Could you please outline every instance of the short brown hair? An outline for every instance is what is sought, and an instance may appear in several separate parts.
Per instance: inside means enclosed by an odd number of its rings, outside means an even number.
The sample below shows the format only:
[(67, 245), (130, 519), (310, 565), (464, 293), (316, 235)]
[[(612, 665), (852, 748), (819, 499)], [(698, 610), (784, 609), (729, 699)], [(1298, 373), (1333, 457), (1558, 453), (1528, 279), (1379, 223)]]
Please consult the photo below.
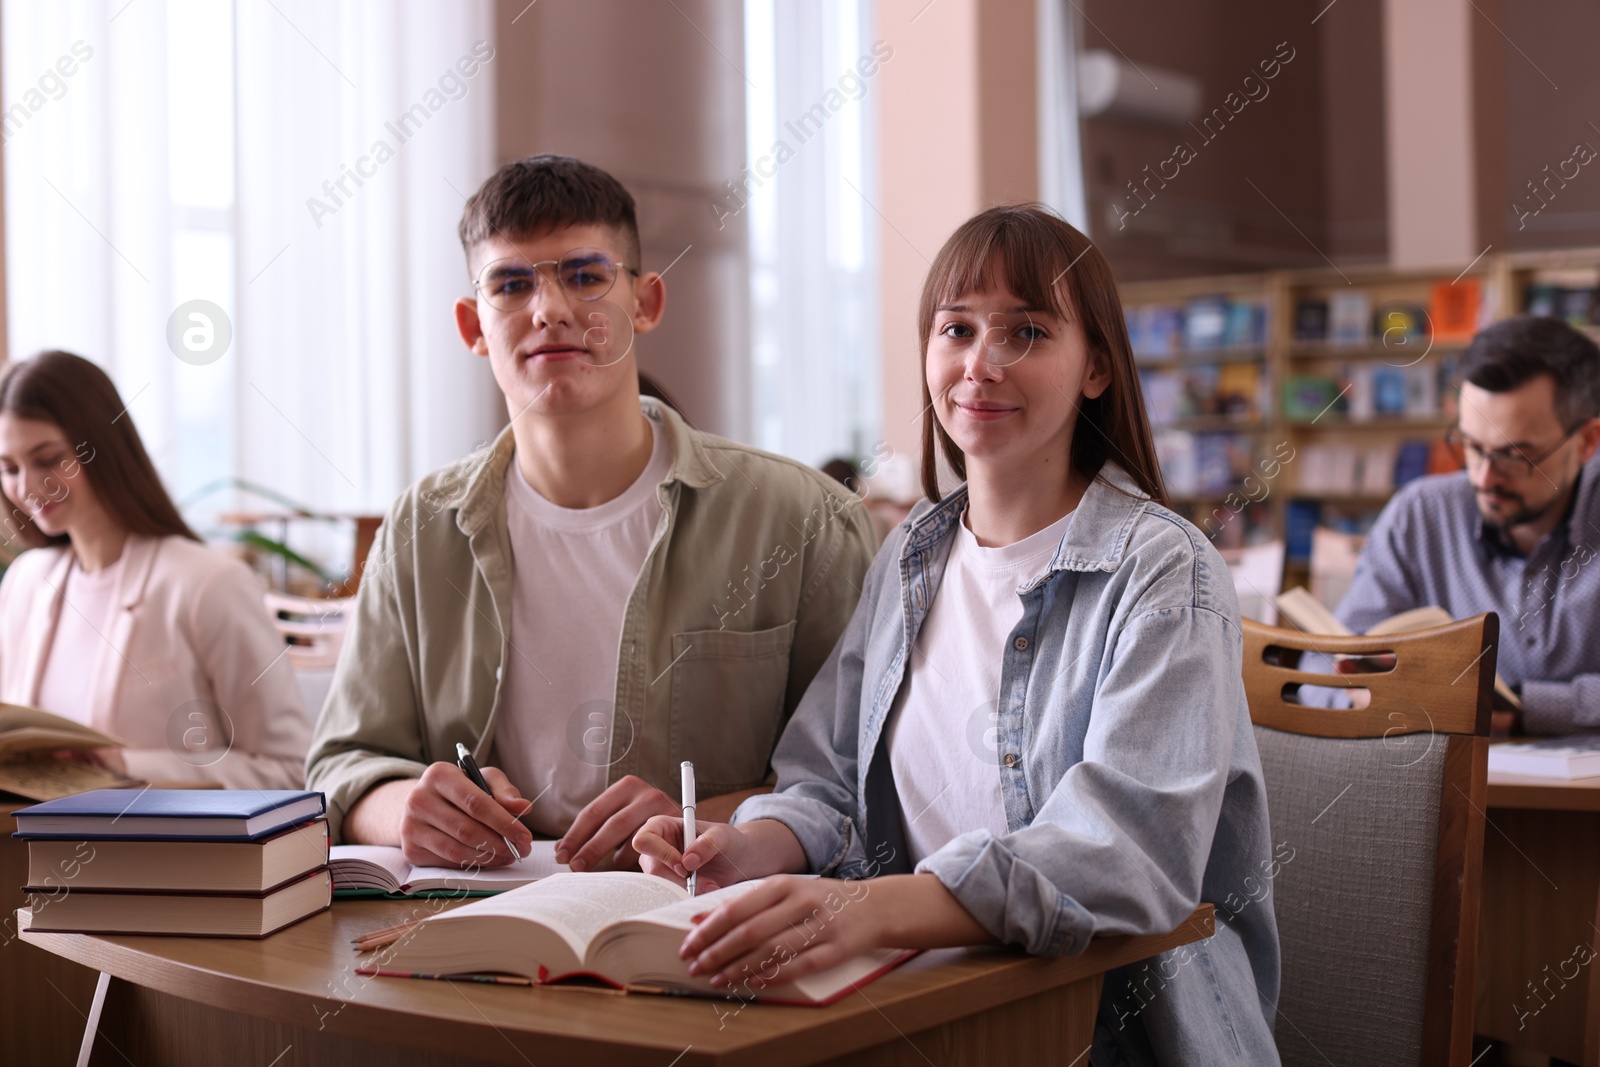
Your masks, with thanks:
[[(966, 478), (964, 454), (938, 423), (926, 377), (927, 351), (937, 309), (967, 292), (986, 291), (1004, 283), (1029, 307), (1049, 308), (1064, 321), (1079, 318), (1088, 347), (1108, 359), (1111, 383), (1097, 398), (1080, 398), (1071, 447), (1072, 465), (1089, 480), (1095, 478), (1107, 459), (1114, 459), (1150, 499), (1168, 504), (1115, 280), (1105, 258), (1086, 236), (1038, 203), (1022, 203), (994, 207), (964, 222), (946, 242), (931, 266), (922, 291), (918, 323), (923, 373), (922, 484), (928, 498), (940, 499), (935, 445), (959, 477)], [(992, 276), (997, 258), (1003, 277)]]
[(600, 168), (568, 156), (541, 153), (504, 165), (467, 200), (457, 231), (469, 262), (474, 246), (496, 235), (508, 240), (521, 240), (558, 227), (578, 225), (599, 225), (615, 230), (624, 243), (620, 253), (631, 267), (639, 270), (640, 246), (634, 199), (617, 179)]
[(1561, 319), (1520, 315), (1497, 322), (1475, 335), (1460, 361), (1463, 379), (1493, 394), (1515, 390), (1540, 375), (1549, 375), (1554, 382), (1556, 414), (1564, 430), (1571, 431), (1600, 414), (1600, 349), (1594, 341)]
[[(54, 424), (63, 431), (82, 466), (80, 476), (88, 479), (106, 512), (128, 533), (155, 537), (180, 535), (198, 541), (166, 491), (117, 390), (108, 375), (91, 361), (64, 351), (50, 350), (10, 365), (0, 375), (0, 414)], [(66, 536), (48, 537), (28, 518), (25, 522), (13, 514), (21, 540), (31, 547), (66, 543)]]

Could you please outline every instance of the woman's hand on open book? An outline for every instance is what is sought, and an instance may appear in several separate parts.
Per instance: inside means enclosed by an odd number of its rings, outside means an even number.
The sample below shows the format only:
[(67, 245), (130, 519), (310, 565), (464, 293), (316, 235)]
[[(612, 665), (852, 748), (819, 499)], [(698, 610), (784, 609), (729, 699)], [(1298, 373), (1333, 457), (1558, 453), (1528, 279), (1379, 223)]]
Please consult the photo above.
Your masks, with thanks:
[(707, 977), (717, 987), (748, 983), (757, 996), (762, 985), (787, 983), (879, 948), (920, 949), (993, 943), (994, 939), (933, 874), (902, 874), (855, 880), (774, 875), (741, 895), (721, 903), (699, 918), (680, 948), (679, 957), (690, 961), (689, 973)]
[(680, 947), (679, 957), (689, 960), (690, 974), (707, 977), (717, 987), (750, 981), (780, 985), (836, 965), (883, 945), (887, 917), (872, 899), (873, 882), (774, 875), (747, 892), (712, 909), (697, 924)]
[(127, 766), (125, 758), (121, 750), (113, 747), (99, 747), (101, 748), (60, 750), (51, 753), (52, 757), (59, 760), (102, 767), (121, 774), (127, 774)]

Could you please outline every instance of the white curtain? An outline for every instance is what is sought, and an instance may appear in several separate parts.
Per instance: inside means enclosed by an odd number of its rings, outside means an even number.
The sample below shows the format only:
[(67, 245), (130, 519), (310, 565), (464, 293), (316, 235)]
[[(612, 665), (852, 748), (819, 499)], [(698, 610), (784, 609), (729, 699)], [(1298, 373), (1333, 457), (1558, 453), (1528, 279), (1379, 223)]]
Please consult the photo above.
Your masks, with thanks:
[[(493, 169), (493, 0), (440, 3), (290, 0), (75, 0), (50, 5), (4, 0), (0, 37), (4, 78), (7, 330), (12, 357), (55, 346), (77, 351), (109, 369), (173, 493), (180, 498), (220, 475), (238, 474), (323, 510), (380, 512), (406, 483), (470, 450), (502, 426), (505, 414), (485, 361), (466, 353), (454, 331), (451, 303), (470, 289), (454, 229), (464, 200)], [(220, 358), (179, 358), (168, 339), (169, 317), (193, 299), (217, 304), (232, 330), (231, 346)], [(28, 95), (52, 69), (64, 88), (52, 82), (35, 110)], [(56, 57), (87, 53), (70, 76), (60, 75)]]
[(1041, 200), (1085, 234), (1090, 234), (1083, 174), (1077, 84), (1077, 70), (1079, 7), (1071, 0), (1037, 0), (1037, 40), (1039, 155)]
[(755, 438), (758, 445), (816, 466), (835, 456), (868, 458), (878, 440), (880, 413), (876, 190), (872, 129), (874, 81), (887, 53), (871, 39), (868, 0), (745, 0), (748, 170), (729, 184), (729, 195), (718, 210), (748, 212), (751, 239)]

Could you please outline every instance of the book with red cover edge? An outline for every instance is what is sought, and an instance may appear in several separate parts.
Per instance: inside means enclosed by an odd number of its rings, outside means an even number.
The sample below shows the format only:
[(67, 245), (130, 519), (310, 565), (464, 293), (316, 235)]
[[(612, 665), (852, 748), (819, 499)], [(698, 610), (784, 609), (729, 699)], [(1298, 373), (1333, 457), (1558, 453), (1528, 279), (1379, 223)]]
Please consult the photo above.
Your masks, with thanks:
[[(541, 965), (537, 974), (531, 977), (534, 985), (560, 988), (561, 984), (576, 979), (594, 980), (612, 991), (650, 995), (720, 1000), (732, 998), (747, 1003), (815, 1007), (828, 1006), (883, 976), (919, 954), (921, 950), (903, 950), (900, 954), (873, 971), (822, 1000), (810, 1000), (756, 995), (752, 998), (739, 997), (727, 990), (701, 990), (683, 986), (642, 983), (623, 984), (591, 971), (574, 971), (552, 976), (547, 968)], [(470, 979), (475, 975), (407, 975), (403, 977), (434, 980)], [(401, 977), (378, 968), (357, 967), (355, 973), (370, 976)]]

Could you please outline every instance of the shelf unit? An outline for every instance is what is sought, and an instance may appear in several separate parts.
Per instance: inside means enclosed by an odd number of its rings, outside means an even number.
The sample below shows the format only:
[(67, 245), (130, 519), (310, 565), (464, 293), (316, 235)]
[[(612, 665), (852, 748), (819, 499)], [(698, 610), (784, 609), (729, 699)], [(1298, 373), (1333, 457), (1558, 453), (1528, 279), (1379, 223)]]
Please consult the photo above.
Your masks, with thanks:
[[(1548, 308), (1554, 291), (1567, 310), (1588, 317), (1580, 327), (1600, 341), (1600, 248), (1485, 255), (1474, 262), (1412, 271), (1380, 267), (1283, 271), (1134, 283), (1121, 286), (1122, 301), (1133, 317), (1152, 307), (1182, 308), (1210, 296), (1261, 304), (1267, 311), (1262, 343), (1184, 351), (1181, 327), (1173, 350), (1152, 356), (1135, 352), (1174, 505), (1223, 548), (1287, 537), (1293, 524), (1304, 541), (1304, 523), (1314, 508), (1318, 522), (1362, 530), (1393, 494), (1380, 476), (1405, 442), (1427, 443), (1426, 470), (1448, 469), (1451, 460), (1440, 442), (1456, 416), (1456, 366), (1469, 338), (1400, 338), (1351, 337), (1348, 344), (1295, 339), (1296, 309), (1304, 301), (1327, 301), (1331, 307), (1338, 294), (1360, 291), (1366, 297), (1368, 321), (1384, 305), (1405, 304), (1430, 310), (1434, 288), (1470, 282), (1478, 287), (1478, 325), (1527, 310), (1530, 292)], [(1242, 411), (1196, 411), (1192, 385), (1215, 383), (1223, 372), (1245, 380), (1231, 365), (1252, 365), (1262, 386), (1257, 402)], [(1306, 378), (1335, 378), (1344, 386), (1333, 405), (1317, 415), (1285, 413), (1285, 385)], [(1392, 391), (1398, 378), (1413, 401), (1433, 396), (1430, 413), (1380, 413), (1368, 398), (1349, 395), (1377, 380)], [(1222, 486), (1220, 463), (1197, 464), (1182, 446), (1181, 434), (1219, 438), (1193, 450), (1228, 454), (1232, 478)], [(1301, 553), (1285, 560), (1285, 588), (1308, 581), (1308, 560)], [(1173, 412), (1173, 381), (1151, 383), (1160, 376), (1182, 380), (1177, 414)], [(1586, 311), (1579, 293), (1562, 298), (1561, 290), (1597, 290)], [(1421, 456), (1420, 444), (1407, 452), (1412, 470)], [(1352, 451), (1358, 460), (1353, 485), (1348, 467)], [(1195, 466), (1202, 466), (1212, 477), (1195, 477)], [(1349, 415), (1358, 400), (1360, 419)], [(1136, 347), (1145, 331), (1134, 330)]]

